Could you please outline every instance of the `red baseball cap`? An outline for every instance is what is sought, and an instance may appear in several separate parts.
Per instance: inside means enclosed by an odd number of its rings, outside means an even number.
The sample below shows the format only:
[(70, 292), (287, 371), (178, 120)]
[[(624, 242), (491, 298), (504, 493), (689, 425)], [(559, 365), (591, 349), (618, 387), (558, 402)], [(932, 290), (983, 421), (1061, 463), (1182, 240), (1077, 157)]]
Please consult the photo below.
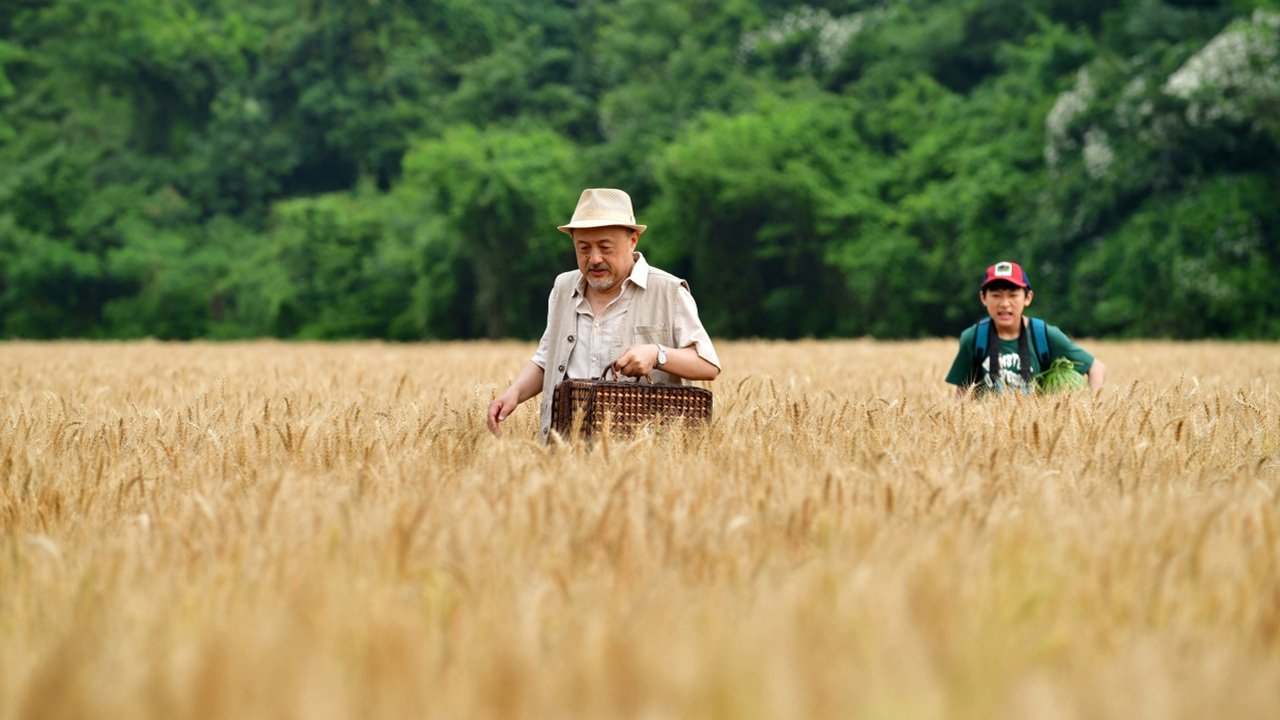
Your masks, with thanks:
[(1027, 275), (1019, 264), (1008, 261), (1001, 261), (987, 268), (984, 279), (980, 287), (984, 288), (991, 283), (997, 281), (1002, 281), (1010, 283), (1018, 287), (1030, 289), (1031, 284)]

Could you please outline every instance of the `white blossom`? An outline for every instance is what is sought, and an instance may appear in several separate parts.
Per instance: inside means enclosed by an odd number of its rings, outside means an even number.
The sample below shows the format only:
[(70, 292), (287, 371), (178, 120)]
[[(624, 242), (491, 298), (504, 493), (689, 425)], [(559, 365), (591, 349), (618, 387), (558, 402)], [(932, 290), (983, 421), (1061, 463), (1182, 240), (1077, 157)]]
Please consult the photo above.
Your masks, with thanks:
[(1086, 111), (1097, 94), (1087, 68), (1080, 68), (1073, 87), (1061, 94), (1057, 99), (1046, 117), (1046, 142), (1044, 151), (1046, 162), (1050, 168), (1057, 168), (1062, 151), (1073, 149), (1077, 145), (1071, 138), (1069, 132), (1073, 121)]
[(1241, 218), (1237, 217), (1216, 228), (1213, 235), (1214, 245), (1222, 257), (1246, 263), (1259, 249), (1262, 243), (1261, 239), (1262, 231), (1256, 218)]
[(1107, 134), (1102, 130), (1095, 127), (1086, 131), (1084, 148), (1082, 152), (1086, 171), (1091, 179), (1098, 180), (1106, 176), (1109, 168), (1114, 160), (1114, 151), (1111, 149)]
[(1165, 93), (1188, 101), (1187, 118), (1192, 125), (1203, 126), (1222, 119), (1237, 122), (1247, 119), (1251, 108), (1258, 100), (1275, 100), (1280, 96), (1280, 13), (1258, 9), (1249, 19), (1236, 20), (1212, 39), (1169, 77), (1162, 88)]
[(825, 9), (814, 9), (808, 6), (804, 6), (799, 9), (788, 13), (774, 23), (759, 31), (745, 34), (739, 43), (738, 52), (739, 61), (744, 62), (752, 55), (756, 54), (762, 45), (778, 44), (793, 40), (801, 36), (814, 36), (814, 54), (806, 52), (802, 57), (801, 64), (806, 71), (816, 64), (827, 71), (835, 67), (849, 42), (864, 28), (867, 22), (867, 14), (859, 13), (837, 18)]
[(1180, 289), (1199, 295), (1207, 300), (1222, 302), (1230, 301), (1238, 295), (1238, 290), (1213, 272), (1206, 258), (1183, 258), (1174, 262), (1174, 280)]
[(1146, 78), (1140, 75), (1135, 77), (1125, 86), (1120, 99), (1115, 109), (1115, 114), (1117, 125), (1122, 128), (1129, 129), (1142, 127), (1150, 120), (1154, 112), (1154, 105), (1148, 95), (1148, 84)]

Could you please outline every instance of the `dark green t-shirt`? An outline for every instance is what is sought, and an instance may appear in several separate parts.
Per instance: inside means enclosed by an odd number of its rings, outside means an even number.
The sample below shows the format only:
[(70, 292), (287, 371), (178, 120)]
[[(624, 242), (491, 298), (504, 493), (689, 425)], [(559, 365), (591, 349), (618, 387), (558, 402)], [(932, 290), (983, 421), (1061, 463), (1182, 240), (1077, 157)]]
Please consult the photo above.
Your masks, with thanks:
[[(986, 369), (989, 358), (983, 357), (979, 363), (974, 363), (976, 324), (966, 329), (960, 336), (958, 352), (946, 377), (946, 382), (963, 387), (979, 383), (987, 387), (991, 385)], [(1068, 338), (1058, 327), (1046, 324), (1046, 334), (1050, 350), (1050, 359), (1066, 357), (1071, 359), (1080, 373), (1088, 373), (1092, 366), (1094, 358)], [(1006, 387), (1022, 389), (1024, 384), (1020, 374), (1020, 362), (1017, 339), (1006, 340), (1002, 338), (1000, 344), (1001, 375)], [(1033, 376), (1042, 371), (1033, 341), (1028, 336)]]

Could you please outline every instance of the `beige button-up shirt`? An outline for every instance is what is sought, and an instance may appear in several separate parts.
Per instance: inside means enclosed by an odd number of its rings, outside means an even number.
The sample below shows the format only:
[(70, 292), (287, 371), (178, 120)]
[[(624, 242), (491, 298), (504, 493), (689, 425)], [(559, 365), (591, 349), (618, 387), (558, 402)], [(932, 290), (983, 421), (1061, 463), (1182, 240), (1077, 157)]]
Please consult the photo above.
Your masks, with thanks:
[[(608, 304), (599, 317), (595, 316), (586, 297), (586, 278), (580, 278), (573, 295), (576, 318), (576, 340), (563, 376), (570, 378), (597, 378), (615, 359), (611, 349), (618, 346), (617, 335), (622, 329), (634, 295), (648, 286), (650, 267), (641, 253), (635, 252), (635, 264), (619, 295)], [(701, 357), (719, 368), (720, 364), (713, 345), (697, 314), (696, 304), (690, 291), (682, 285), (678, 289), (672, 322), (676, 348), (693, 346)], [(547, 371), (551, 328), (549, 324), (532, 359), (535, 364)]]

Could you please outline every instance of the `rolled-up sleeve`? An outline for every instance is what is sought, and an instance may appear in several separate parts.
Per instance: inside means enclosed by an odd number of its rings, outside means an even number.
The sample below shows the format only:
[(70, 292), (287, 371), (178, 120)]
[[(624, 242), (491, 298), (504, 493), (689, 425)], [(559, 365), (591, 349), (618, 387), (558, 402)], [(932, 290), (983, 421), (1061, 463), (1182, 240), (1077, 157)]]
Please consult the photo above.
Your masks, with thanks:
[(721, 369), (720, 363), (712, 342), (699, 317), (695, 300), (688, 288), (682, 284), (677, 291), (673, 332), (677, 348), (694, 347), (699, 357)]
[(547, 358), (549, 350), (549, 327), (544, 333), (540, 341), (537, 349), (530, 360), (545, 371), (547, 362)]

